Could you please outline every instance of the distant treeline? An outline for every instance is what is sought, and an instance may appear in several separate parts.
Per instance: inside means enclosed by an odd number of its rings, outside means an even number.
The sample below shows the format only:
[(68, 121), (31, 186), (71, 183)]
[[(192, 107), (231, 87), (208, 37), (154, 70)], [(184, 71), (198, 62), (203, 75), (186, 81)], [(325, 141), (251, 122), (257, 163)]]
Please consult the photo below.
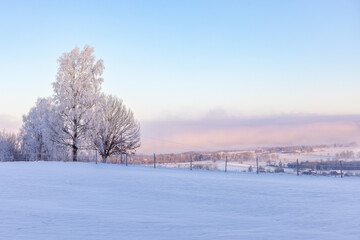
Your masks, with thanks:
[[(206, 153), (190, 152), (175, 154), (174, 153), (168, 154), (156, 154), (156, 163), (177, 163), (195, 161), (193, 162), (200, 161), (206, 161), (210, 160), (214, 161), (221, 160), (225, 160), (227, 155), (229, 161), (235, 161), (239, 162), (252, 160), (256, 158), (253, 151), (247, 151), (243, 152), (235, 152), (237, 153), (229, 152), (214, 152)], [(131, 157), (132, 163), (137, 164), (149, 164), (153, 162), (153, 155), (136, 155)]]
[[(248, 161), (255, 161), (256, 155), (253, 151), (231, 152), (222, 151), (220, 152), (189, 152), (174, 154), (175, 153), (165, 154), (156, 154), (156, 163), (177, 163), (190, 162), (191, 160), (195, 162), (200, 161), (218, 161), (225, 160), (227, 156), (228, 162), (238, 162), (240, 163)], [(151, 164), (154, 159), (154, 155), (136, 155), (131, 157), (131, 162), (134, 164)], [(259, 161), (274, 161), (279, 160), (279, 155), (275, 154), (261, 153), (262, 154), (257, 154), (259, 158)], [(113, 159), (115, 156), (109, 159), (110, 162), (117, 161)]]
[[(340, 170), (341, 166), (339, 161), (331, 161), (315, 162), (311, 162), (308, 161), (304, 162), (300, 162), (299, 164), (299, 168), (302, 169), (309, 169), (323, 171), (336, 170)], [(347, 162), (342, 162), (342, 169), (345, 170), (360, 170), (360, 161), (351, 161)], [(290, 168), (296, 168), (298, 163), (294, 162), (293, 163), (289, 163), (286, 165)]]
[(314, 152), (314, 149), (319, 148), (324, 148), (328, 146), (326, 145), (318, 145), (314, 146), (290, 146), (274, 147), (262, 148), (258, 148), (256, 151), (256, 153), (261, 153), (265, 152), (270, 153), (281, 153), (279, 152), (286, 153), (305, 153)]
[[(309, 145), (288, 146), (269, 147), (261, 148), (256, 149), (255, 153), (265, 153), (263, 152), (272, 153), (309, 153), (314, 152), (318, 149), (332, 148), (345, 147), (359, 147), (358, 143), (354, 142), (352, 142), (348, 144), (334, 144), (328, 145), (330, 144)], [(352, 158), (354, 155), (350, 152), (352, 151), (346, 151), (341, 153), (341, 154), (346, 156), (339, 156), (341, 155), (339, 154), (334, 157), (344, 158), (345, 157), (348, 159)]]

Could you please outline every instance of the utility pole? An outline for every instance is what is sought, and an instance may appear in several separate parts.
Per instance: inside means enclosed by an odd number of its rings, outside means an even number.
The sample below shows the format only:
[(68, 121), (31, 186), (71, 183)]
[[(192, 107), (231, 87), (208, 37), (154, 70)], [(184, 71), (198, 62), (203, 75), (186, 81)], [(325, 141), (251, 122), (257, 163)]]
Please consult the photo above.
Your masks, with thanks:
[(340, 160), (340, 166), (341, 174), (341, 178), (343, 178), (343, 171), (342, 168), (343, 170), (342, 164), (342, 160)]
[(227, 172), (227, 157), (226, 155), (225, 166), (225, 172)]
[(156, 156), (154, 152), (154, 168), (156, 168)]
[(190, 170), (192, 170), (192, 155), (190, 155)]
[(297, 176), (299, 176), (299, 163), (297, 158)]
[(258, 157), (256, 157), (256, 162), (257, 170), (257, 174), (259, 174), (258, 160)]
[(95, 159), (96, 165), (98, 163), (97, 160), (97, 150), (95, 150)]
[(127, 156), (128, 156), (127, 152), (125, 156), (126, 162), (126, 167), (128, 165)]

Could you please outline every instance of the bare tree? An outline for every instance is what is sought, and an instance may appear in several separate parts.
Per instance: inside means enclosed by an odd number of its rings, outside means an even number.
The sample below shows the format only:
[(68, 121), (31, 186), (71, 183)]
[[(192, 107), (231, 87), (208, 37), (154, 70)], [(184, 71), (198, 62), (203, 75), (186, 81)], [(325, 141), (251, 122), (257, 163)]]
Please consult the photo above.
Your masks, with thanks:
[(132, 111), (125, 106), (121, 100), (114, 96), (108, 95), (102, 95), (97, 105), (96, 116), (93, 120), (91, 135), (90, 137), (94, 146), (102, 157), (104, 163), (108, 159), (106, 158), (114, 154), (121, 154), (133, 152), (140, 146), (140, 128), (139, 124), (135, 119)]

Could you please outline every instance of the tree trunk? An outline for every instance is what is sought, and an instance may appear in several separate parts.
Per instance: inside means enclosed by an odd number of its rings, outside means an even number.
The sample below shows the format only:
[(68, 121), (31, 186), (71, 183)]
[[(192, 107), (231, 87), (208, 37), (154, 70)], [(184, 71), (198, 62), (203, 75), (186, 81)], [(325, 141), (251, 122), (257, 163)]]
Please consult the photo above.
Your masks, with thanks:
[(73, 162), (77, 162), (77, 155), (78, 147), (75, 145), (73, 145), (72, 148), (73, 158)]
[(42, 157), (41, 154), (42, 156), (42, 145), (41, 141), (42, 141), (40, 138), (39, 152), (37, 158), (38, 161), (40, 161)]
[(107, 159), (107, 157), (106, 156), (102, 156), (102, 163), (106, 163)]

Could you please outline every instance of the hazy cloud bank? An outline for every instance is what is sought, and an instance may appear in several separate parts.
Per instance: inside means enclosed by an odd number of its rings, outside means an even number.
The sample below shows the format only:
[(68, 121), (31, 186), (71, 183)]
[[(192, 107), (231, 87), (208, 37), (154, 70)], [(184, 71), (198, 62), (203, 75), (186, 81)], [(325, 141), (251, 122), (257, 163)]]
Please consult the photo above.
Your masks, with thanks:
[(360, 136), (360, 115), (288, 115), (258, 118), (227, 118), (217, 119), (209, 115), (201, 120), (190, 120), (150, 121), (141, 123), (142, 131), (142, 146), (139, 152), (145, 153), (162, 152), (202, 151), (241, 149), (257, 146), (292, 145), (303, 144), (340, 143), (359, 140)]
[(20, 127), (21, 127), (22, 121), (12, 116), (8, 115), (0, 114), (0, 128), (1, 132), (3, 130), (10, 132), (18, 132)]

